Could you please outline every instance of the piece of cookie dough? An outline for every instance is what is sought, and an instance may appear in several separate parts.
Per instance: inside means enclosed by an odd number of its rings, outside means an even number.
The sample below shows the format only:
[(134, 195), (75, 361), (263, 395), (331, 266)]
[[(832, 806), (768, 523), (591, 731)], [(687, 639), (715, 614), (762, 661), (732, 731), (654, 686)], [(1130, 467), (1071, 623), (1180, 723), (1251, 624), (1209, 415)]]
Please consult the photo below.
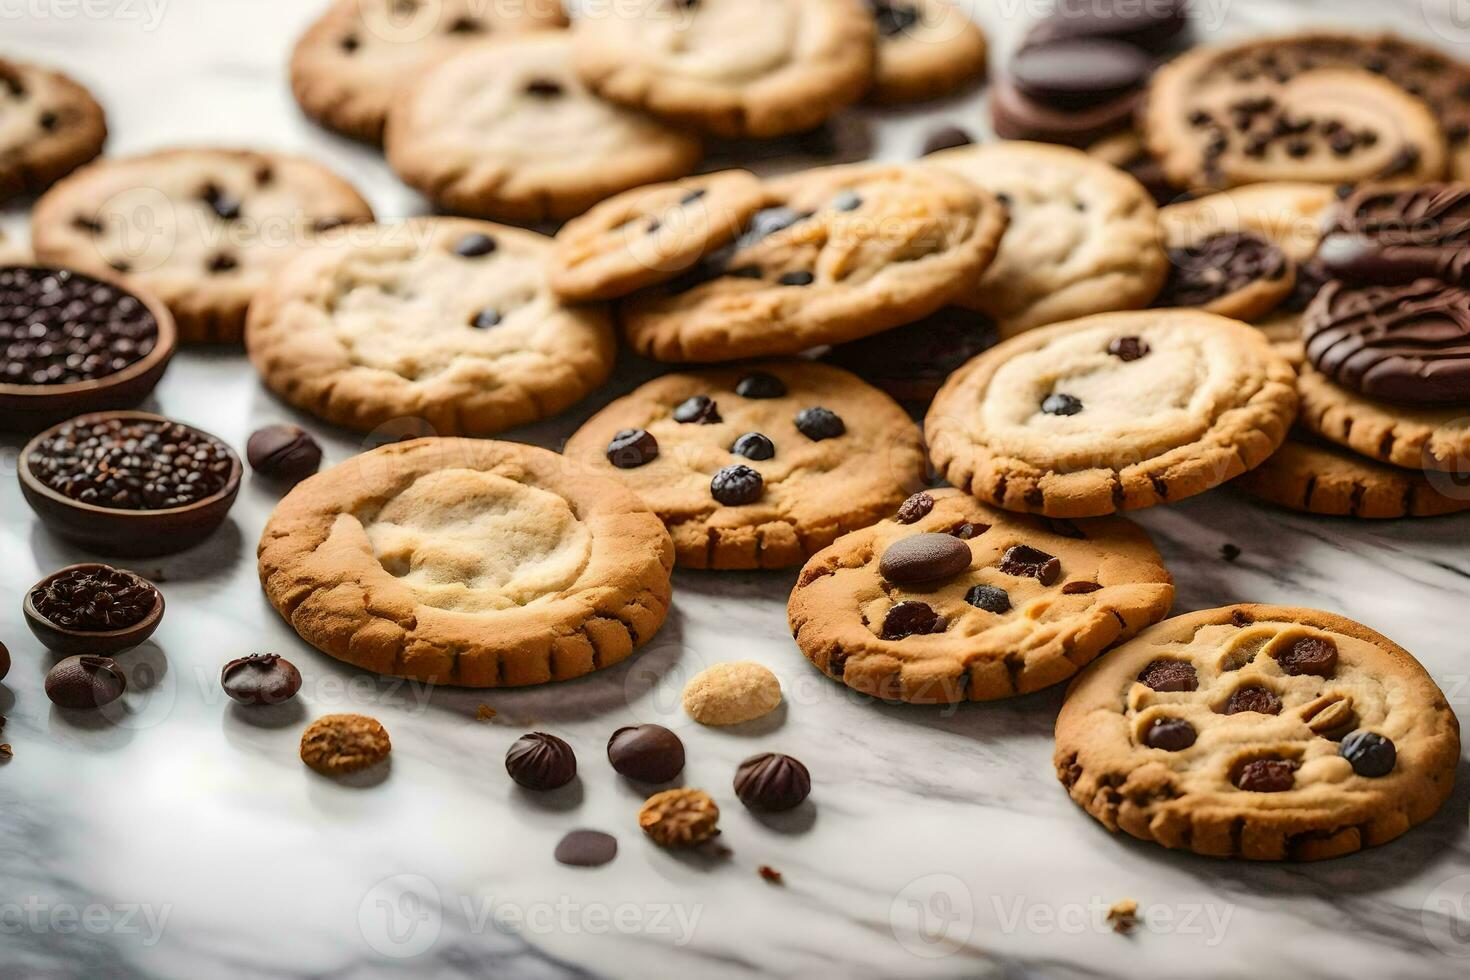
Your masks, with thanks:
[(39, 193), (100, 154), (108, 134), (103, 110), (85, 88), (62, 73), (29, 64), (0, 59), (0, 202), (18, 195)]

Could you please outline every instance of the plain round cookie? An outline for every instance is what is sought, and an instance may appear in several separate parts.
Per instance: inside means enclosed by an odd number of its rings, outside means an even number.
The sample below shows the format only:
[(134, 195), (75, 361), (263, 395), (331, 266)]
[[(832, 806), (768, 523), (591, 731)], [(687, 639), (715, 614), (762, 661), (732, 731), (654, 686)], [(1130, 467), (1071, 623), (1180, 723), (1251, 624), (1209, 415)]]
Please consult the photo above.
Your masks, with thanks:
[(877, 60), (873, 86), (866, 99), (871, 102), (890, 104), (922, 101), (947, 96), (986, 74), (988, 45), (985, 35), (964, 10), (950, 0), (907, 0), (898, 3), (887, 0), (864, 0), (874, 14), (878, 29)]
[(599, 4), (573, 21), (576, 69), (583, 80), (600, 97), (723, 137), (769, 138), (809, 130), (863, 95), (871, 83), (875, 58), (875, 22), (860, 0), (705, 0), (692, 4), (679, 0), (631, 0), (622, 4)]
[(1392, 519), (1408, 517), (1433, 517), (1470, 510), (1470, 475), (1458, 478), (1453, 475), (1390, 466), (1309, 437), (1291, 437), (1262, 465), (1240, 477), (1232, 484), (1257, 497), (1286, 508), (1306, 513), (1367, 519)]
[(300, 157), (257, 151), (201, 148), (168, 150), (139, 156), (99, 160), (64, 179), (39, 200), (32, 217), (32, 238), (37, 260), (106, 276), (117, 276), (164, 301), (176, 319), (182, 341), (239, 343), (248, 307), (255, 295), (306, 246), (341, 232), (338, 226), (373, 220), (369, 205), (354, 188), (323, 166)]
[(1158, 239), (1157, 208), (1147, 190), (1129, 175), (1077, 149), (1029, 142), (1002, 142), (947, 150), (924, 157), (923, 163), (955, 173), (998, 197), (1006, 205), (1011, 220), (993, 263), (961, 294), (960, 302), (995, 319), (1006, 337), (1038, 326), (1101, 312), (1147, 307), (1164, 282), (1168, 262)]
[(571, 39), (563, 31), (540, 31), (484, 42), (434, 67), (396, 95), (386, 123), (385, 148), (389, 164), (404, 181), (444, 209), (469, 216), (520, 222), (563, 219), (579, 215), (597, 202), (636, 186), (681, 177), (693, 171), (703, 153), (700, 140), (646, 116), (598, 99), (579, 82), (571, 67)]
[(1303, 365), (1298, 378), (1303, 426), (1325, 439), (1347, 447), (1364, 456), (1409, 469), (1431, 470), (1470, 477), (1470, 401), (1463, 405), (1433, 406), (1404, 405), (1371, 399), (1332, 382), (1310, 365)]
[[(887, 699), (919, 703), (993, 700), (1033, 692), (1069, 678), (1108, 647), (1166, 616), (1174, 598), (1172, 579), (1145, 531), (1122, 517), (1081, 522), (1059, 521), (998, 511), (954, 489), (921, 492), (880, 523), (844, 536), (806, 563), (788, 602), (788, 618), (797, 646), (818, 669), (860, 692)], [(891, 581), (886, 567), (893, 550), (920, 536), (957, 539), (964, 548), (950, 544), (969, 565), (950, 576), (907, 583)], [(939, 615), (928, 631), (889, 630), (896, 621), (905, 621), (916, 603)]]
[(954, 373), (931, 405), (924, 427), (935, 467), (952, 484), (1006, 509), (1064, 517), (1089, 517), (1177, 501), (1214, 487), (1265, 461), (1284, 441), (1298, 406), (1292, 367), (1257, 330), (1236, 321), (1192, 310), (1161, 310), (1099, 315), (1032, 331), (994, 347)]
[(599, 387), (610, 375), (616, 353), (610, 312), (596, 305), (565, 307), (550, 292), (544, 275), (553, 242), (534, 232), (465, 219), (428, 219), (355, 228), (345, 240), (311, 250), (276, 276), (251, 306), (245, 339), (251, 360), (269, 387), (292, 404), (335, 424), (365, 432), (399, 418), (424, 419), (438, 435), (488, 435), (558, 413)]
[(62, 73), (29, 64), (0, 59), (0, 202), (18, 195), (40, 193), (63, 177), (100, 154), (108, 135), (103, 109), (83, 86)]
[[(680, 567), (724, 569), (782, 568), (797, 565), (844, 533), (878, 521), (924, 481), (926, 466), (918, 427), (892, 399), (847, 372), (826, 365), (796, 361), (768, 361), (749, 365), (664, 375), (605, 407), (572, 436), (564, 450), (568, 458), (589, 472), (617, 480), (637, 494), (668, 524)], [(760, 495), (750, 503), (727, 505), (714, 498), (712, 482), (722, 469), (745, 466), (761, 475)], [(751, 432), (769, 438), (774, 454), (764, 460), (732, 451), (738, 439)], [(636, 447), (608, 453), (613, 439), (629, 431), (647, 433), (656, 442), (656, 457)], [(798, 414), (824, 408), (840, 420), (840, 431), (821, 412), (799, 424)]]
[(620, 309), (625, 336), (638, 353), (665, 362), (711, 362), (777, 354), (794, 354), (813, 347), (855, 339), (918, 320), (948, 304), (966, 284), (977, 279), (992, 260), (1006, 220), (996, 199), (953, 175), (918, 167), (861, 164), (814, 169), (768, 182), (766, 203), (732, 244), (709, 255), (685, 275), (629, 299)]
[(665, 619), (671, 594), (672, 547), (660, 521), (620, 485), (580, 470), (555, 453), (525, 445), (483, 440), (431, 438), (393, 444), (359, 455), (298, 485), (280, 502), (262, 533), (258, 553), (259, 577), (268, 600), (305, 641), (333, 657), (377, 673), (464, 687), (507, 687), (569, 679), (615, 664), (652, 637)]
[(547, 278), (553, 290), (566, 299), (577, 301), (611, 300), (666, 281), (687, 270), (709, 252), (731, 242), (765, 201), (763, 182), (747, 171), (731, 170), (633, 189), (596, 205), (585, 214), (566, 223), (557, 233)]
[[(1056, 723), (1056, 772), (1073, 799), (1111, 831), (1208, 856), (1265, 860), (1313, 860), (1334, 857), (1390, 841), (1433, 815), (1450, 794), (1460, 753), (1459, 724), (1437, 685), (1409, 653), (1372, 630), (1339, 616), (1312, 610), (1262, 605), (1239, 605), (1189, 614), (1163, 622), (1109, 653), (1075, 680)], [(1362, 775), (1339, 753), (1346, 735), (1364, 731), (1393, 740), (1397, 755), (1385, 776)], [(1277, 762), (1275, 792), (1237, 788), (1246, 765)]]
[(289, 68), (292, 92), (305, 114), (330, 129), (367, 143), (380, 143), (390, 103), (399, 88), (433, 66), (489, 38), (531, 30), (563, 28), (568, 22), (559, 0), (528, 0), (504, 6), (479, 0), (436, 0), (432, 3), (408, 5), (401, 0), (336, 0), (304, 33), (293, 48)]

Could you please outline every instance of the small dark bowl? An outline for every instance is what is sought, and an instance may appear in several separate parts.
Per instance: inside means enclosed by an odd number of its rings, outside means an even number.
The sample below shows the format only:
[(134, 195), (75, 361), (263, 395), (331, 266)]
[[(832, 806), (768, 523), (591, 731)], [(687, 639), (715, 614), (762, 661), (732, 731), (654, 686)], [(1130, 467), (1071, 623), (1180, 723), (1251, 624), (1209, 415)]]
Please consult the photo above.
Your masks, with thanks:
[[(103, 507), (73, 500), (47, 486), (31, 473), (30, 458), (42, 441), (54, 433), (60, 424), (35, 435), (21, 451), (18, 468), (22, 495), (41, 520), (54, 533), (99, 554), (126, 557), (151, 557), (183, 551), (203, 541), (222, 524), (238, 493), (244, 466), (235, 451), (216, 436), (192, 426), (187, 427), (226, 446), (233, 464), (225, 486), (216, 494), (182, 507), (153, 510), (129, 510)], [(70, 420), (74, 422), (141, 419), (185, 424), (153, 414), (133, 411), (95, 413)]]
[[(144, 304), (157, 323), (157, 338), (153, 350), (145, 357), (117, 372), (92, 380), (62, 385), (0, 384), (0, 430), (29, 434), (81, 414), (132, 407), (142, 402), (160, 381), (177, 347), (177, 333), (174, 319), (166, 306), (152, 296), (114, 278), (90, 273), (77, 273), (109, 284), (129, 294)], [(49, 266), (10, 266), (6, 268), (35, 268), (50, 272), (68, 271)]]
[[(30, 630), (43, 645), (54, 652), (66, 655), (90, 655), (107, 656), (134, 648), (149, 639), (161, 622), (165, 606), (162, 592), (154, 586), (156, 597), (153, 607), (142, 621), (127, 628), (110, 631), (92, 631), (69, 629), (53, 622), (36, 609), (31, 597), (32, 592), (66, 573), (79, 570), (111, 569), (100, 563), (81, 563), (58, 570), (28, 589), (23, 605), (24, 616)], [(148, 580), (129, 572), (142, 581)]]

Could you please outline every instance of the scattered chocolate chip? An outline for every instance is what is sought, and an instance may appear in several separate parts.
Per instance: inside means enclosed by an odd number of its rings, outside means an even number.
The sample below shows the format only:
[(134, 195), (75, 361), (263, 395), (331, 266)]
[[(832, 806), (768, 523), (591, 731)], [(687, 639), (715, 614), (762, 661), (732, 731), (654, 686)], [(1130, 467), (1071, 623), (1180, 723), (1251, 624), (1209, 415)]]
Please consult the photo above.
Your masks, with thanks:
[(286, 702), (298, 693), (302, 685), (302, 677), (298, 669), (289, 661), (276, 654), (267, 653), (252, 655), (230, 661), (221, 669), (221, 687), (233, 701), (249, 705), (273, 705)]
[(942, 632), (946, 624), (944, 619), (929, 605), (921, 601), (907, 600), (898, 603), (889, 609), (883, 622), (881, 636), (885, 640), (898, 640), (915, 635), (924, 635)]
[(1109, 354), (1116, 357), (1125, 362), (1138, 360), (1149, 354), (1151, 350), (1150, 345), (1140, 337), (1134, 336), (1125, 336), (1115, 338), (1110, 342), (1107, 350)]
[(773, 442), (763, 434), (755, 432), (750, 432), (739, 437), (731, 447), (731, 453), (753, 460), (768, 460), (774, 457), (776, 449)]
[(81, 655), (68, 657), (55, 664), (47, 674), (44, 686), (48, 698), (59, 707), (80, 710), (100, 708), (115, 701), (126, 691), (126, 680), (115, 661), (107, 657)]
[(1391, 739), (1368, 730), (1358, 730), (1345, 737), (1339, 751), (1341, 756), (1350, 762), (1355, 774), (1375, 779), (1389, 774), (1396, 766), (1396, 746)]
[(952, 577), (966, 570), (972, 561), (971, 549), (962, 541), (948, 534), (938, 533), (921, 533), (899, 539), (889, 546), (880, 559), (880, 573), (890, 582), (903, 585), (935, 581)]
[(1167, 659), (1159, 659), (1150, 662), (1138, 676), (1137, 680), (1156, 692), (1189, 692), (1197, 690), (1198, 686), (1197, 672), (1194, 666), (1182, 661)]
[(1224, 713), (1228, 715), (1251, 712), (1268, 715), (1279, 715), (1282, 709), (1282, 702), (1276, 694), (1268, 689), (1257, 686), (1239, 688), (1232, 693), (1225, 707)]
[(1274, 759), (1259, 759), (1247, 763), (1238, 773), (1234, 782), (1239, 789), (1252, 792), (1280, 792), (1293, 789), (1296, 764), (1288, 760)]
[(867, 0), (867, 5), (873, 16), (880, 35), (885, 38), (890, 38), (902, 33), (919, 21), (919, 11), (913, 6), (888, 0)]
[(735, 390), (739, 396), (749, 399), (772, 399), (785, 396), (788, 390), (787, 386), (780, 378), (765, 372), (756, 372), (742, 378), (737, 384)]
[(1063, 393), (1055, 393), (1046, 397), (1041, 404), (1041, 411), (1047, 414), (1062, 416), (1071, 416), (1080, 413), (1083, 409), (1083, 403), (1077, 397)]
[(574, 751), (564, 740), (548, 733), (534, 732), (522, 736), (511, 745), (505, 756), (506, 769), (511, 778), (522, 787), (535, 791), (547, 791), (566, 785), (577, 775), (577, 765)]
[(462, 16), (454, 19), (448, 26), (448, 32), (454, 34), (468, 34), (479, 33), (483, 28), (482, 22), (470, 17)]
[(341, 39), (340, 44), (341, 49), (348, 54), (355, 53), (360, 47), (360, 41), (355, 35), (347, 35)]
[(1220, 551), (1221, 558), (1227, 562), (1233, 563), (1242, 555), (1242, 549), (1231, 543), (1226, 543), (1221, 546)]
[(563, 87), (559, 82), (549, 79), (533, 79), (525, 85), (524, 90), (526, 94), (540, 98), (554, 98), (560, 96), (564, 93)]
[(212, 255), (207, 264), (208, 271), (214, 274), (221, 274), (235, 270), (239, 265), (238, 261), (234, 256), (222, 252)]
[(733, 783), (736, 794), (745, 806), (754, 810), (778, 812), (793, 809), (808, 798), (811, 788), (809, 771), (800, 761), (788, 755), (777, 753), (765, 753), (746, 759), (737, 769)]
[(963, 129), (953, 126), (947, 126), (933, 131), (926, 137), (922, 151), (925, 155), (945, 150), (973, 144), (974, 140), (972, 136)]
[(895, 520), (899, 523), (907, 525), (916, 523), (931, 512), (935, 504), (934, 498), (928, 492), (919, 492), (912, 495), (901, 504), (896, 514)]
[(804, 286), (809, 285), (814, 281), (815, 277), (811, 272), (805, 271), (793, 271), (781, 275), (778, 279), (778, 284), (788, 286)]
[(117, 287), (85, 275), (61, 269), (34, 267), (0, 267), (0, 383), (19, 385), (64, 385), (100, 379), (128, 368), (153, 352), (158, 338), (158, 325), (153, 315), (139, 299)]
[(1011, 610), (1012, 606), (1008, 593), (1001, 588), (985, 585), (977, 585), (968, 590), (965, 596), (965, 601), (970, 605), (991, 613), (1002, 614)]
[(1026, 545), (1016, 545), (1007, 549), (999, 565), (999, 570), (1005, 574), (1022, 577), (1034, 577), (1044, 585), (1052, 585), (1060, 575), (1061, 564), (1059, 559), (1040, 550)]
[(610, 738), (607, 747), (607, 757), (615, 770), (627, 778), (646, 783), (662, 783), (672, 780), (682, 772), (685, 762), (685, 751), (682, 741), (669, 729), (654, 723), (618, 728)]
[(470, 323), (474, 329), (485, 330), (498, 326), (503, 319), (499, 310), (492, 308), (486, 308), (477, 313)]
[(643, 466), (659, 456), (659, 446), (655, 437), (645, 429), (623, 429), (616, 433), (606, 448), (606, 457), (613, 466), (622, 469), (630, 469)]
[(1338, 660), (1338, 651), (1335, 643), (1328, 639), (1308, 636), (1300, 638), (1288, 648), (1276, 652), (1275, 657), (1283, 672), (1289, 675), (1313, 675), (1323, 677), (1330, 677), (1335, 670)]
[(685, 400), (673, 410), (673, 419), (682, 424), (715, 424), (723, 421), (716, 402), (706, 395), (696, 395)]
[(1175, 718), (1161, 718), (1155, 720), (1145, 733), (1144, 740), (1146, 746), (1172, 752), (1181, 751), (1193, 745), (1197, 738), (1196, 729), (1186, 720)]
[(557, 845), (554, 852), (554, 857), (557, 862), (565, 865), (577, 867), (597, 867), (610, 863), (617, 855), (617, 842), (615, 837), (600, 831), (585, 829), (576, 829), (566, 834)]
[(247, 458), (253, 470), (264, 477), (293, 485), (317, 472), (323, 459), (322, 449), (312, 436), (298, 425), (280, 424), (261, 428), (252, 434), (247, 443)]
[(710, 486), (712, 495), (719, 503), (729, 506), (740, 506), (753, 503), (761, 498), (764, 488), (763, 478), (759, 472), (741, 463), (723, 468), (712, 477)]
[(131, 572), (104, 565), (84, 565), (47, 578), (29, 593), (30, 603), (41, 616), (63, 629), (87, 632), (110, 632), (129, 628), (140, 623), (152, 613), (160, 597), (159, 592), (154, 585)]
[(842, 436), (847, 431), (843, 420), (833, 412), (823, 407), (810, 407), (799, 412), (795, 418), (795, 425), (799, 431), (813, 441), (821, 441)]
[(1099, 591), (1102, 587), (1099, 583), (1088, 581), (1079, 580), (1065, 583), (1061, 590), (1064, 595), (1075, 595), (1090, 594)]
[(497, 243), (492, 237), (479, 233), (472, 233), (464, 237), (455, 245), (453, 250), (457, 255), (467, 258), (481, 257), (493, 253), (497, 248)]
[(1043, 524), (1053, 533), (1066, 538), (1077, 540), (1088, 540), (1085, 532), (1073, 521), (1060, 518), (1042, 518)]

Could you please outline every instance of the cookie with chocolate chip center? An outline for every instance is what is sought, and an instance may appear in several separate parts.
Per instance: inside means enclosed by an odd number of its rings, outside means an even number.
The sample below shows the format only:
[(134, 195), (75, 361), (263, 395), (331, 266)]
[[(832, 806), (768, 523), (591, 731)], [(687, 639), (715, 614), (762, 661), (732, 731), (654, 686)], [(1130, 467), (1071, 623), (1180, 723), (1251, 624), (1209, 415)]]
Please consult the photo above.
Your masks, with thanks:
[(62, 73), (29, 64), (0, 59), (0, 200), (23, 194), (38, 194), (69, 173), (100, 154), (108, 133), (102, 108), (83, 86)]
[(953, 0), (865, 0), (877, 26), (877, 58), (873, 84), (867, 100), (880, 103), (904, 103), (938, 98), (957, 91), (985, 74), (988, 46), (985, 34)]

